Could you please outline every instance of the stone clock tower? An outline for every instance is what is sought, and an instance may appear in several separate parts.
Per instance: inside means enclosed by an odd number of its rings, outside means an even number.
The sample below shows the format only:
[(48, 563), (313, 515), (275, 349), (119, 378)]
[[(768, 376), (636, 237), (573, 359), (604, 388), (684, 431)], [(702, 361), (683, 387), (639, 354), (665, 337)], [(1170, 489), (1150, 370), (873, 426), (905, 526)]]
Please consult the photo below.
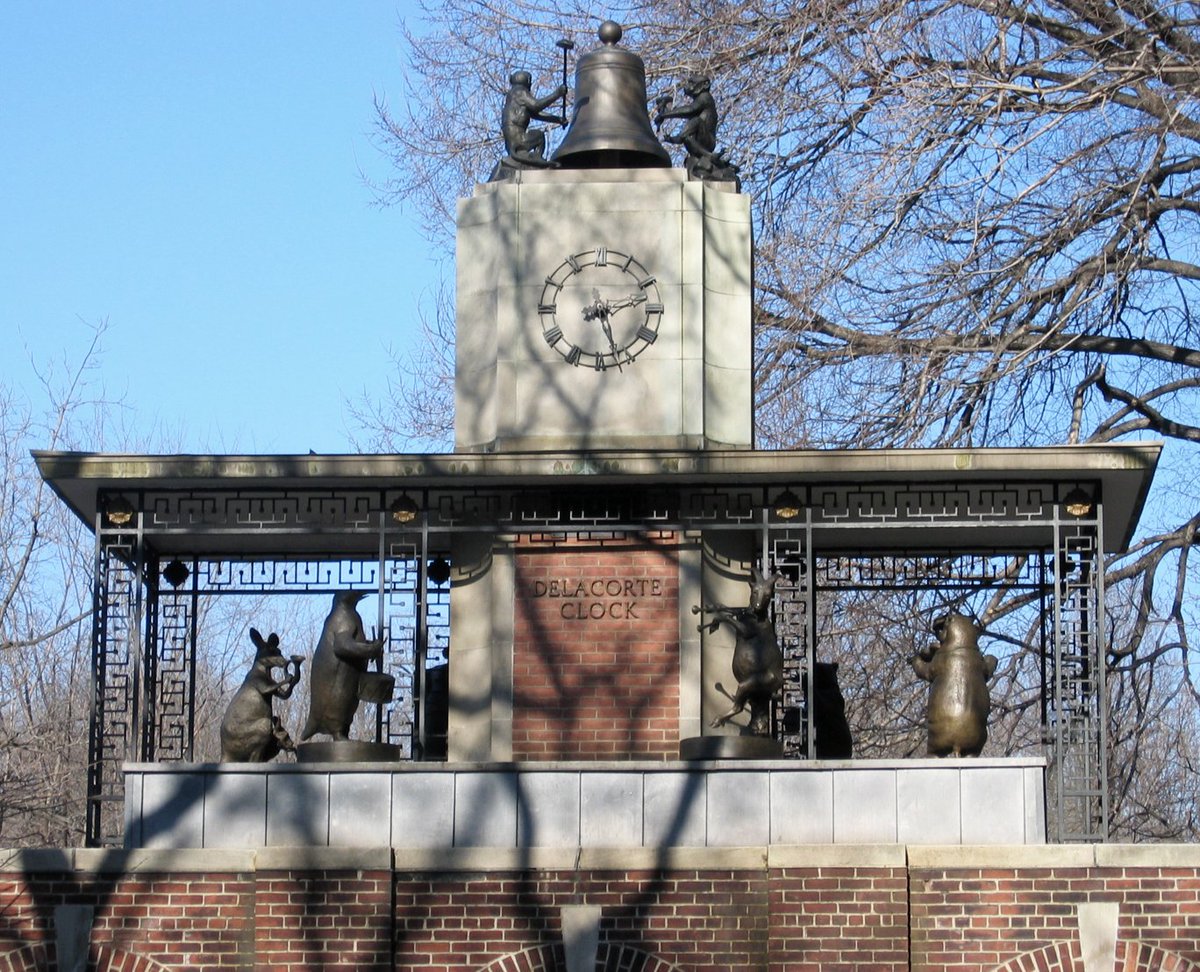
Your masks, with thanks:
[[(457, 225), (456, 451), (467, 465), (488, 452), (559, 483), (583, 513), (579, 528), (528, 536), (500, 532), (457, 535), (451, 557), (457, 573), (451, 589), (450, 760), (669, 759), (726, 703), (711, 686), (728, 673), (730, 646), (701, 635), (690, 609), (704, 599), (742, 600), (751, 554), (747, 537), (686, 535), (677, 529), (642, 529), (633, 481), (616, 490), (594, 470), (636, 475), (753, 448), (751, 320), (752, 275), (750, 206), (732, 171), (712, 150), (716, 108), (692, 125), (688, 169), (673, 167), (649, 120), (644, 65), (637, 55), (619, 46), (620, 26), (608, 21), (599, 30), (600, 45), (578, 60), (571, 126), (551, 160), (542, 157), (543, 139), (528, 122), (556, 120), (543, 111), (561, 92), (536, 99), (527, 72), (516, 71), (505, 107), (506, 156), (491, 180), (459, 203)], [(666, 113), (686, 124), (711, 97), (688, 81), (689, 103)], [(523, 509), (522, 516), (538, 519), (545, 511)]]
[(478, 186), (473, 196), (459, 201), (457, 224), (456, 450), (465, 452), (551, 450), (752, 448), (753, 442), (751, 395), (751, 228), (748, 198), (731, 182), (691, 179), (685, 170), (671, 168), (646, 115), (644, 70), (640, 57), (618, 46), (619, 28), (601, 29), (602, 45), (579, 60), (572, 125), (551, 167), (497, 169), (506, 177)]

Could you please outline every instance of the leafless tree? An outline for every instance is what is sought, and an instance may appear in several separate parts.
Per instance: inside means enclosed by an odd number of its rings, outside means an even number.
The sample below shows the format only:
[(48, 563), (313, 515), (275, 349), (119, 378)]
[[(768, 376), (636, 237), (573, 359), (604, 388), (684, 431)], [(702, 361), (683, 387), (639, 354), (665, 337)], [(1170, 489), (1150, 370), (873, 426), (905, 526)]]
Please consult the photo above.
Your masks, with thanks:
[[(1197, 226), (1200, 159), (1200, 17), (1193, 3), (1098, 0), (821, 0), (815, 2), (650, 0), (612, 9), (630, 47), (646, 53), (652, 93), (675, 85), (691, 70), (709, 74), (723, 114), (719, 135), (755, 202), (757, 426), (761, 446), (979, 446), (1111, 441), (1147, 435), (1168, 440), (1155, 495), (1133, 549), (1108, 563), (1117, 818), (1121, 833), (1141, 839), (1200, 835), (1188, 803), (1197, 786), (1194, 745), (1171, 755), (1189, 736), (1170, 738), (1162, 718), (1195, 730), (1198, 699), (1191, 642), (1197, 576), (1192, 554), (1200, 521), (1200, 499), (1191, 470), (1200, 429), (1193, 419), (1200, 382), (1200, 327), (1192, 315), (1200, 274)], [(559, 36), (590, 47), (597, 23), (586, 5), (445, 0), (405, 33), (410, 72), (403, 107), (378, 102), (379, 143), (395, 162), (393, 181), (379, 188), (384, 199), (421, 207), (435, 243), (449, 241), (453, 200), (489, 172), (499, 152), (498, 112), (508, 72), (522, 66), (548, 87), (557, 77)], [(415, 408), (401, 380), (397, 404), (409, 425), (431, 414), (429, 379)], [(1156, 791), (1177, 793), (1156, 823), (1149, 808)], [(443, 367), (439, 414), (450, 414), (449, 374)]]
[(91, 546), (81, 525), (38, 478), (28, 450), (33, 447), (72, 448), (81, 431), (97, 432), (96, 419), (112, 407), (95, 394), (92, 381), (103, 325), (94, 328), (90, 345), (79, 360), (48, 364), (42, 371), (38, 405), (9, 384), (0, 385), (0, 831), (3, 844), (79, 844), (83, 826), (84, 771), (86, 766), (89, 678)]
[[(60, 361), (24, 365), (36, 379), (29, 387), (17, 383), (18, 364), (0, 380), (0, 846), (73, 846), (83, 844), (91, 692), (91, 624), (94, 539), (85, 525), (43, 483), (30, 456), (30, 449), (91, 450), (145, 446), (126, 438), (121, 420), (122, 404), (107, 399), (103, 391), (101, 343), (106, 327), (98, 324), (81, 354), (66, 353)], [(272, 621), (262, 602), (236, 604), (200, 599), (201, 644), (197, 646), (196, 722), (198, 729), (197, 757), (214, 756), (216, 729), (230, 695), (243, 676), (249, 623)]]
[(452, 298), (444, 289), (437, 294), (431, 314), (422, 315), (420, 339), (415, 346), (388, 349), (393, 374), (388, 376), (385, 394), (365, 393), (348, 403), (348, 411), (359, 431), (352, 435), (355, 446), (364, 451), (391, 452), (439, 450), (453, 440), (453, 385), (455, 369), (454, 353), (455, 331)]

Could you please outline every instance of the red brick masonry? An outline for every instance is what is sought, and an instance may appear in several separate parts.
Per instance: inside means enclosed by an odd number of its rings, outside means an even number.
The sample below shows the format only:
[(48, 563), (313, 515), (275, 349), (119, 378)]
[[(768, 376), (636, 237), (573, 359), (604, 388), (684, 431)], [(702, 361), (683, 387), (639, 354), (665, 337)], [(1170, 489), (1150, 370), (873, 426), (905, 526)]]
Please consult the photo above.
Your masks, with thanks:
[(678, 559), (672, 534), (592, 543), (577, 540), (544, 545), (523, 538), (515, 557), (516, 586), (513, 673), (513, 755), (516, 760), (676, 759), (679, 735), (679, 658)]
[(10, 851), (0, 872), (0, 971), (53, 968), (55, 906), (92, 906), (92, 961), (99, 970), (209, 969), (302, 970), (423, 969), (539, 972), (561, 967), (560, 907), (580, 902), (601, 907), (599, 968), (654, 971), (747, 969), (782, 970), (1082, 970), (1077, 914), (1080, 903), (1111, 902), (1118, 916), (1117, 970), (1186, 970), (1200, 967), (1200, 847), (925, 848), (890, 846), (830, 846), (675, 850), (589, 850), (575, 851), (430, 851), (280, 848), (256, 851)]

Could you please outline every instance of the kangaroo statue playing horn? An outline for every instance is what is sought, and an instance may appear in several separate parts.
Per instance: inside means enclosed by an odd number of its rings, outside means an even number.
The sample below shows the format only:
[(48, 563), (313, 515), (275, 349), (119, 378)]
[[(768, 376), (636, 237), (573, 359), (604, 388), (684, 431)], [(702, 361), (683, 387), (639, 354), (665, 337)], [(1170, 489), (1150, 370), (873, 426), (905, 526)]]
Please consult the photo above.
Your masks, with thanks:
[[(274, 632), (265, 640), (256, 629), (250, 628), (250, 637), (256, 648), (255, 661), (227, 709), (220, 728), (222, 762), (267, 762), (283, 751), (294, 752), (295, 746), (289, 734), (273, 711), (272, 699), (288, 700), (300, 677), (300, 668), (305, 656), (293, 655), (286, 659), (279, 648), (280, 637)], [(274, 669), (282, 669), (283, 675), (278, 681), (273, 676)]]

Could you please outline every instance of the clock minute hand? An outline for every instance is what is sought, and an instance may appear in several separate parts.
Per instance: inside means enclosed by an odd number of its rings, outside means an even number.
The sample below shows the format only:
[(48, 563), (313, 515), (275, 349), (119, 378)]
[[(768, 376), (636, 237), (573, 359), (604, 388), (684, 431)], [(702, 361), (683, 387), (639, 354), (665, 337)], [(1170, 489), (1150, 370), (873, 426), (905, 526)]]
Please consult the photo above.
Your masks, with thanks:
[(616, 300), (606, 302), (610, 313), (614, 311), (639, 304), (647, 300), (645, 293), (638, 292)]
[(583, 314), (585, 321), (599, 320), (613, 356), (614, 361), (619, 371), (623, 370), (609, 321), (609, 317), (613, 306), (610, 302), (602, 299), (598, 290), (594, 288), (592, 292), (593, 298), (592, 303), (583, 307)]
[(618, 371), (623, 371), (619, 357), (619, 354), (608, 319), (608, 315), (606, 313), (601, 319), (602, 328), (608, 341)]

